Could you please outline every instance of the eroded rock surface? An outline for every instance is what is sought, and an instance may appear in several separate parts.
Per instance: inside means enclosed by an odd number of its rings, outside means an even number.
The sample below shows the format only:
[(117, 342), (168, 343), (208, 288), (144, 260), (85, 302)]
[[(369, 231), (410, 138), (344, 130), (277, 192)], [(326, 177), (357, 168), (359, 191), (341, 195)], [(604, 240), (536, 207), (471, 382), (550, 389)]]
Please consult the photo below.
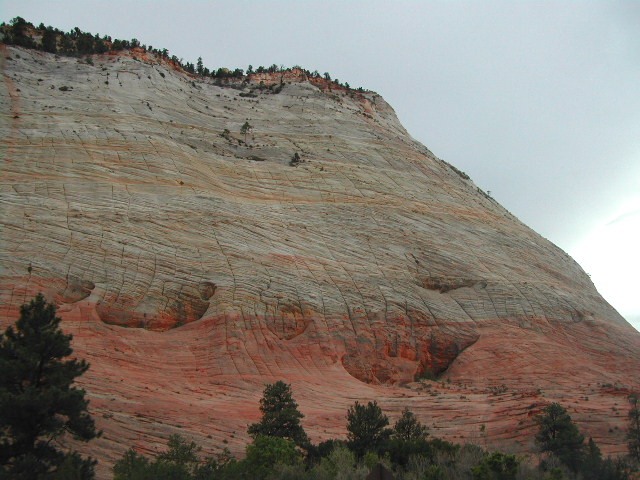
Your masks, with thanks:
[[(453, 440), (470, 439), (531, 450), (534, 415), (550, 401), (561, 401), (607, 454), (624, 452), (625, 392), (640, 388), (640, 335), (600, 297), (587, 275), (568, 255), (517, 220), (464, 176), (410, 137), (386, 102), (374, 92), (352, 93), (294, 72), (284, 77), (266, 75), (236, 89), (193, 78), (139, 52), (82, 60), (17, 49), (5, 49), (2, 56), (2, 138), (0, 298), (3, 325), (16, 320), (19, 306), (40, 291), (57, 303), (66, 328), (75, 335), (75, 351), (93, 365), (82, 381), (105, 435), (90, 448), (100, 457), (103, 478), (110, 462), (132, 444), (148, 452), (161, 447), (170, 433), (183, 433), (212, 450), (225, 438), (236, 452), (246, 443), (246, 425), (258, 418), (258, 399), (265, 383), (280, 379), (291, 382), (314, 441), (343, 434), (347, 407), (355, 401), (376, 398), (394, 418), (407, 405), (438, 434)], [(439, 376), (451, 384), (415, 383), (420, 376)], [(247, 120), (253, 128), (245, 138), (239, 131)], [(259, 82), (284, 87), (258, 89)], [(296, 152), (303, 162), (289, 165)]]

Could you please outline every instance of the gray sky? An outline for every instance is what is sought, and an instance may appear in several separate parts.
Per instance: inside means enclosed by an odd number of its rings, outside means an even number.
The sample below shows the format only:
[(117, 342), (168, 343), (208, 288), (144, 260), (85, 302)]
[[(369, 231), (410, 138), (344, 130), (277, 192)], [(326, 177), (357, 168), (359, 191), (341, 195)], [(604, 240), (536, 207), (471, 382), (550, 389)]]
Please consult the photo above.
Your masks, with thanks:
[(83, 30), (125, 39), (137, 38), (144, 44), (169, 49), (171, 53), (192, 62), (200, 55), (207, 67), (237, 67), (299, 64), (308, 69), (331, 72), (332, 77), (378, 92), (392, 105), (409, 133), (439, 156), (468, 173), (473, 180), (528, 225), (575, 257), (592, 278), (601, 294), (640, 330), (640, 105), (640, 1), (617, 2), (611, 1), (476, 1), (241, 1), (61, 1), (0, 0), (0, 16), (5, 22), (18, 15), (36, 24), (41, 22), (66, 30), (77, 26)]

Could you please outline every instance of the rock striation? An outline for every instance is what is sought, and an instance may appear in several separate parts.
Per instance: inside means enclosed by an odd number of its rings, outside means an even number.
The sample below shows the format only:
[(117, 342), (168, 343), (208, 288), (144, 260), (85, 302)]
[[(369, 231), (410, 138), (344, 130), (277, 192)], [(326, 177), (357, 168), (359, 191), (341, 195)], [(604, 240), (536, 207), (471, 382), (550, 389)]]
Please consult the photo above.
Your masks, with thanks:
[(439, 159), (407, 134), (390, 106), (375, 92), (353, 92), (297, 71), (256, 75), (244, 82), (221, 84), (187, 75), (171, 64), (135, 50), (115, 55), (94, 56), (92, 62), (6, 46), (2, 51), (2, 87), (0, 306), (3, 327), (17, 319), (19, 306), (40, 291), (57, 304), (78, 354), (93, 366), (81, 380), (105, 435), (89, 448), (101, 461), (101, 477), (107, 478), (109, 464), (131, 444), (149, 453), (162, 446), (169, 434), (179, 432), (214, 450), (225, 440), (238, 453), (246, 441), (246, 426), (258, 417), (258, 400), (265, 383), (283, 379), (291, 384), (305, 417), (305, 427), (315, 441), (343, 434), (347, 407), (357, 400), (377, 399), (393, 418), (407, 405), (437, 434), (454, 441), (473, 440), (531, 452), (535, 416), (547, 403), (560, 400), (607, 454), (625, 452), (626, 393), (640, 388), (640, 335), (600, 296), (583, 270), (565, 253), (520, 222), (456, 168)]

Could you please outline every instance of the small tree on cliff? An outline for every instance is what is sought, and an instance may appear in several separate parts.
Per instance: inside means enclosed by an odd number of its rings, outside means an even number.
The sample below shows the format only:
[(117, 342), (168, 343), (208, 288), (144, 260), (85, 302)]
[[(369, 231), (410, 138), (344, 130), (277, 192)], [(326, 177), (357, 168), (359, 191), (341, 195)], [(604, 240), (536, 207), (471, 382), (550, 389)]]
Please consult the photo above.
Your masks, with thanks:
[(76, 452), (64, 452), (58, 449), (55, 440), (67, 433), (82, 441), (87, 441), (98, 436), (92, 419), (87, 412), (88, 401), (84, 398), (85, 392), (72, 386), (75, 378), (86, 372), (89, 367), (85, 360), (62, 360), (73, 352), (70, 346), (72, 336), (64, 334), (59, 327), (61, 319), (56, 316), (55, 306), (46, 302), (41, 294), (28, 304), (22, 305), (20, 317), (14, 327), (10, 325), (0, 338), (0, 477), (17, 479), (34, 480), (62, 477), (66, 478), (93, 479), (94, 460), (80, 457)]
[(204, 68), (203, 64), (202, 57), (198, 57), (196, 67), (196, 71), (198, 75), (202, 76), (204, 73)]
[(580, 433), (578, 428), (564, 407), (557, 403), (553, 403), (545, 408), (544, 412), (536, 418), (539, 429), (535, 439), (541, 451), (547, 453), (555, 455), (558, 459), (574, 472), (578, 471), (584, 459), (585, 454), (584, 447), (584, 436)]
[(295, 152), (291, 159), (289, 163), (290, 166), (296, 166), (300, 164), (302, 160), (301, 159), (300, 155), (296, 152)]
[(305, 448), (309, 445), (309, 440), (305, 431), (299, 421), (305, 416), (298, 409), (298, 405), (293, 399), (290, 385), (278, 380), (276, 383), (267, 385), (260, 401), (260, 410), (262, 414), (261, 422), (250, 425), (247, 432), (254, 438), (260, 436), (281, 437), (292, 441), (297, 445)]
[(246, 144), (247, 136), (247, 135), (253, 128), (249, 123), (247, 120), (242, 126), (240, 132), (240, 133), (244, 135), (244, 140)]

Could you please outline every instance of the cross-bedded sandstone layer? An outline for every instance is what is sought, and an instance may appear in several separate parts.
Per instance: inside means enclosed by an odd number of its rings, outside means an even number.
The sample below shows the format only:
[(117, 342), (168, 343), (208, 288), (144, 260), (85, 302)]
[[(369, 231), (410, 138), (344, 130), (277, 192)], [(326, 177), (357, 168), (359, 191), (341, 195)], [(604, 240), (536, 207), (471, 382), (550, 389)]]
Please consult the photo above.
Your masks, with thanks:
[[(343, 434), (347, 407), (355, 401), (376, 398), (393, 417), (407, 405), (438, 434), (453, 440), (472, 440), (531, 452), (534, 415), (550, 401), (561, 401), (606, 453), (624, 452), (625, 394), (640, 387), (640, 335), (602, 299), (585, 273), (568, 255), (518, 221), (466, 177), (410, 137), (378, 94), (350, 92), (321, 81), (312, 82), (299, 72), (254, 77), (250, 83), (218, 86), (188, 75), (139, 52), (93, 58), (93, 63), (20, 49), (3, 50), (1, 178), (2, 222), (0, 297), (3, 326), (17, 318), (17, 308), (40, 290), (57, 303), (66, 328), (74, 334), (76, 352), (93, 366), (82, 379), (105, 435), (90, 448), (107, 464), (130, 444), (153, 451), (172, 433), (182, 432), (210, 449), (226, 440), (238, 452), (246, 440), (246, 425), (258, 417), (258, 399), (265, 383), (280, 379), (291, 383), (314, 441)], [(415, 382), (420, 376), (439, 377), (447, 383)], [(296, 166), (289, 164), (295, 152), (303, 161)], [(246, 121), (252, 126), (246, 136), (239, 131)]]

